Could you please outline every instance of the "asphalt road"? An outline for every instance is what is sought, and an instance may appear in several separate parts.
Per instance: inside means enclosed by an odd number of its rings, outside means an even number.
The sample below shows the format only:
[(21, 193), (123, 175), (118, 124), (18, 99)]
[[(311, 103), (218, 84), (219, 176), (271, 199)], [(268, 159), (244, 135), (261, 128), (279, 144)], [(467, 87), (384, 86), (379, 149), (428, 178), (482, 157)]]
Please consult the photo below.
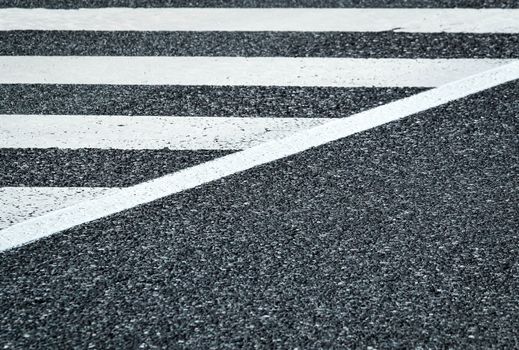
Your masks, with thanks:
[(519, 40), (516, 34), (502, 33), (406, 33), (391, 31), (371, 33), (367, 32), (227, 32), (143, 32), (134, 31), (112, 32), (52, 31), (15, 30), (0, 33), (2, 44), (0, 55), (95, 55), (152, 56), (243, 56), (266, 57), (306, 57), (409, 58), (517, 58), (519, 54)]
[(116, 348), (378, 348), (513, 348), (518, 344), (519, 314), (518, 216), (517, 203), (519, 197), (517, 140), (519, 84), (514, 82), (412, 117), (343, 139), (119, 214), (84, 225), (1, 255), (1, 341), (9, 348), (60, 348), (83, 347)]
[[(48, 20), (40, 23), (0, 21), (0, 134), (9, 136), (0, 141), (0, 196), (0, 267), (0, 347), (7, 349), (177, 349), (313, 349), (326, 348), (395, 349), (519, 349), (519, 137), (519, 79), (458, 100), (280, 159), (60, 232), (16, 248), (2, 251), (5, 228), (70, 205), (156, 179), (240, 151), (225, 146), (229, 128), (252, 118), (266, 139), (286, 134), (297, 119), (318, 123), (334, 121), (427, 91), (451, 80), (519, 58), (519, 27), (486, 20), (481, 26), (439, 18), (438, 23), (409, 22), (385, 31), (316, 31), (304, 29), (317, 23), (286, 19), (299, 30), (153, 30), (145, 27), (168, 21), (165, 17), (129, 24), (132, 30), (120, 30), (101, 12), (90, 21), (73, 23), (77, 28), (95, 24), (113, 29), (62, 29), (70, 23)], [(321, 8), (442, 9), (458, 7), (462, 18), (473, 9), (506, 11), (519, 8), (514, 0), (400, 0), (202, 1), (166, 0), (29, 0), (0, 0), (0, 16), (22, 19), (30, 12), (8, 12), (10, 7), (65, 9), (68, 16), (80, 8), (120, 8), (167, 7)], [(195, 135), (215, 135), (212, 149), (147, 146), (167, 132), (147, 128), (162, 116), (183, 138), (181, 118), (200, 118)], [(124, 141), (101, 147), (47, 147), (46, 141), (75, 141), (73, 131), (91, 142), (98, 136), (99, 124), (128, 116), (113, 134)], [(175, 57), (195, 60), (195, 56), (215, 66), (214, 76), (195, 64), (183, 66), (187, 73), (166, 70)], [(38, 133), (24, 133), (30, 116), (52, 121)], [(30, 146), (8, 144), (32, 137), (41, 137)], [(272, 59), (272, 69), (258, 70), (262, 59)], [(274, 18), (258, 19), (261, 25), (279, 25)], [(124, 134), (130, 126), (142, 129), (142, 135)], [(207, 123), (214, 119), (229, 118), (229, 125)], [(69, 118), (78, 122), (74, 129), (59, 121)], [(286, 122), (274, 131), (270, 125), (283, 117)], [(503, 22), (515, 18), (514, 12), (502, 12)], [(113, 56), (128, 59), (114, 69)], [(148, 63), (153, 58), (163, 59), (161, 66)], [(275, 73), (284, 63), (287, 76)], [(455, 32), (456, 25), (466, 26), (466, 32)], [(78, 67), (98, 72), (93, 77)], [(21, 120), (13, 127), (13, 117)], [(34, 29), (40, 25), (53, 29)]]

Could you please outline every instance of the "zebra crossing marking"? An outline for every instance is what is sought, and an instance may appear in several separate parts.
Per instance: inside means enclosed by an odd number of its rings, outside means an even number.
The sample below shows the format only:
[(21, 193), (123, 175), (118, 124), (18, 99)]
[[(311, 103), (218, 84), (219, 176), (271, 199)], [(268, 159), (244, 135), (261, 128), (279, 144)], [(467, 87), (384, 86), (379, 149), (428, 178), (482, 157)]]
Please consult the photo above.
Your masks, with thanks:
[(86, 148), (109, 149), (161, 149), (165, 148), (173, 150), (241, 150), (269, 140), (285, 137), (292, 133), (325, 123), (327, 118), (283, 118), (211, 117), (133, 116), (31, 115), (0, 115), (0, 148), (50, 148), (54, 147), (72, 149)]
[(499, 33), (519, 33), (519, 9), (429, 9), (395, 8), (391, 9), (371, 8), (358, 9), (352, 8), (333, 9), (323, 8), (263, 8), (259, 9), (243, 8), (107, 8), (70, 10), (48, 9), (15, 9), (0, 9), (0, 30), (78, 30), (101, 31), (304, 31), (377, 32), (386, 31), (427, 33), (438, 32), (450, 33), (459, 32), (482, 33), (488, 32)]
[[(478, 38), (473, 46), (464, 47), (470, 51), (486, 40), (481, 34), (500, 33), (503, 47), (511, 34), (519, 33), (519, 9), (497, 9), (329, 8), (110, 8), (66, 10), (3, 8), (0, 12), (0, 32), (9, 42), (0, 59), (0, 83), (4, 86), (26, 86), (29, 90), (36, 85), (50, 87), (66, 84), (70, 87), (102, 85), (106, 87), (145, 86), (272, 88), (280, 87), (382, 88), (430, 88), (511, 62), (507, 59), (469, 58), (444, 59), (438, 58), (354, 58), (345, 53), (343, 58), (321, 57), (256, 57), (256, 53), (249, 53), (249, 57), (226, 57), (207, 50), (201, 57), (140, 57), (133, 53), (121, 53), (118, 46), (112, 47), (118, 56), (100, 50), (99, 56), (55, 56), (52, 50), (39, 52), (45, 56), (35, 56), (35, 42), (43, 41), (41, 35), (57, 34), (56, 47), (69, 46), (70, 35), (79, 33), (87, 35), (83, 45), (93, 45), (100, 40), (119, 41), (119, 34), (151, 35), (151, 42), (163, 40), (169, 45), (176, 40), (186, 40), (189, 33), (239, 34), (252, 35), (253, 42), (270, 33), (289, 35), (298, 32), (305, 35), (366, 34), (390, 33), (394, 34), (423, 33), (419, 40), (455, 33), (460, 35), (473, 34)], [(229, 106), (223, 106), (228, 115), (162, 116), (145, 115), (128, 117), (105, 112), (103, 102), (94, 112), (108, 115), (53, 115), (46, 109), (60, 104), (54, 99), (65, 99), (69, 104), (82, 103), (81, 96), (69, 96), (56, 90), (54, 97), (38, 111), (25, 111), (21, 114), (0, 115), (0, 148), (8, 149), (23, 158), (24, 151), (50, 151), (51, 146), (63, 150), (123, 150), (150, 151), (163, 149), (204, 151), (244, 149), (325, 123), (327, 119), (317, 115), (288, 118), (283, 114), (293, 111), (293, 106), (280, 106), (280, 116), (235, 116)], [(34, 187), (22, 188), (0, 187), (2, 191), (14, 194), (5, 198), (33, 198), (25, 213), (34, 207), (33, 216), (55, 207), (45, 199), (45, 192), (52, 199), (77, 194), (79, 200), (84, 193), (102, 193), (93, 188), (83, 187), (85, 192), (66, 187)], [(199, 90), (185, 96), (186, 104), (213, 103)], [(143, 97), (110, 103), (130, 108), (140, 106), (149, 113), (149, 107), (143, 106)], [(45, 97), (36, 92), (32, 99), (25, 93), (14, 94), (36, 105)], [(5, 177), (9, 182), (21, 173), (16, 169)], [(294, 54), (292, 46), (285, 49), (297, 56), (313, 56), (305, 51)], [(276, 53), (267, 56), (277, 56), (278, 45), (271, 46), (267, 39), (266, 45)], [(25, 185), (24, 181), (32, 181), (29, 175), (13, 185)], [(320, 36), (324, 46), (333, 46), (326, 37)], [(259, 113), (254, 104), (243, 109)], [(500, 57), (503, 53), (492, 55), (481, 53), (481, 57)], [(20, 51), (20, 46), (27, 45), (34, 51)], [(94, 54), (87, 47), (78, 54)], [(372, 91), (360, 97), (374, 99)], [(56, 168), (49, 167), (46, 174), (55, 174)], [(168, 39), (158, 34), (176, 34)], [(81, 112), (67, 111), (54, 113), (73, 114)], [(411, 52), (422, 55), (422, 48)], [(19, 35), (28, 40), (20, 44)], [(292, 97), (292, 92), (284, 91), (285, 96)], [(12, 101), (7, 98), (8, 104), (27, 101)], [(222, 90), (211, 94), (221, 96)], [(171, 53), (167, 49), (159, 55)], [(75, 163), (77, 169), (85, 170)]]
[(344, 118), (333, 121), (292, 135), (280, 140), (275, 140), (186, 169), (162, 177), (120, 190), (116, 193), (80, 203), (14, 225), (0, 231), (0, 251), (12, 248), (100, 218), (180, 192), (233, 174), (307, 150), (311, 148), (415, 114), (519, 78), (519, 61), (443, 85), (439, 87)]
[(109, 56), (105, 57), (83, 56), (0, 56), (0, 84), (62, 84), (159, 85), (279, 86), (350, 87), (433, 87), (511, 62), (511, 59), (404, 59), (314, 58), (262, 57), (145, 57)]

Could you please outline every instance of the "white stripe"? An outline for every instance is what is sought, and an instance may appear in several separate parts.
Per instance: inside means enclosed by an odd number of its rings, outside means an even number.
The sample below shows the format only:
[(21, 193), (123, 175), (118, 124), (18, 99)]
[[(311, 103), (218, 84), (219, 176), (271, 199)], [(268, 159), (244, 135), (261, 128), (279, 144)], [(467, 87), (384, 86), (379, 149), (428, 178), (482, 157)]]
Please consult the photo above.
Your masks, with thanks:
[(272, 58), (256, 57), (252, 58), (238, 57), (90, 57), (0, 56), (0, 84), (28, 84), (32, 83), (53, 84), (131, 84), (154, 85), (220, 85), (277, 86), (386, 87), (433, 87), (510, 62), (510, 60), (488, 59), (365, 59), (343, 58), (288, 58), (280, 57)]
[(40, 215), (88, 200), (105, 195), (114, 193), (119, 190), (116, 188), (103, 188), (57, 187), (0, 187), (0, 229), (4, 228)]
[(63, 230), (159, 199), (245, 170), (295, 154), (356, 133), (370, 129), (478, 92), (519, 78), (519, 63), (516, 62), (500, 68), (482, 73), (381, 106), (298, 133), (278, 141), (272, 141), (238, 152), (153, 180), (120, 190), (115, 194), (102, 197), (65, 208), (15, 225), (0, 231), (0, 250), (9, 249)]
[(49, 148), (53, 147), (75, 149), (81, 148), (146, 149), (159, 149), (166, 148), (178, 150), (226, 149), (238, 150), (250, 147), (266, 141), (285, 137), (295, 132), (325, 123), (330, 119), (322, 118), (238, 118), (216, 117), (166, 117), (144, 116), (94, 116), (54, 115), (0, 115), (0, 148)]
[(311, 8), (284, 9), (194, 8), (156, 8), (152, 9), (104, 8), (102, 9), (56, 10), (42, 9), (0, 9), (0, 30), (61, 30), (132, 31), (344, 31), (376, 32), (381, 31), (412, 32), (424, 32), (519, 33), (519, 9), (321, 9)]

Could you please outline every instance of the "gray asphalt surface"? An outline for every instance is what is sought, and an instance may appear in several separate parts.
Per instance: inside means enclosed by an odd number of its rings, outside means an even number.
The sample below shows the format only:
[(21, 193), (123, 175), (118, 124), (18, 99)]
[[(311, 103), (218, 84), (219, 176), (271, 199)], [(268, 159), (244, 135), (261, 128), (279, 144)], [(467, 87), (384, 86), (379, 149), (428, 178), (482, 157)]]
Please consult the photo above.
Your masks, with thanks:
[(519, 58), (519, 37), (514, 34), (480, 33), (433, 33), (365, 32), (203, 32), (144, 32), (76, 31), (0, 31), (0, 55), (46, 55), (137, 56), (251, 56), (324, 57), (385, 58)]
[(294, 117), (303, 118), (314, 117), (331, 118), (342, 117), (423, 91), (426, 88), (349, 88), (315, 87), (209, 86), (189, 86), (169, 85), (165, 86), (141, 85), (82, 85), (30, 84), (0, 84), (0, 113), (11, 114), (40, 114), (131, 115), (192, 116), (237, 117)]
[(357, 7), (361, 8), (378, 7), (396, 8), (399, 7), (422, 8), (449, 8), (453, 7), (466, 8), (519, 8), (519, 3), (515, 0), (0, 0), (0, 7), (35, 7), (60, 8), (135, 7), (329, 7), (333, 8), (348, 7)]
[(47, 148), (43, 149), (19, 148), (2, 148), (0, 152), (0, 187), (25, 186), (76, 187), (120, 187), (133, 185), (177, 171), (230, 153), (233, 151), (219, 150), (129, 150), (107, 149), (69, 149)]
[(2, 254), (0, 265), (0, 340), (5, 348), (229, 348), (406, 348), (513, 349), (519, 346), (519, 282), (518, 149), (519, 81), (398, 121), (118, 214), (84, 225)]
[[(519, 349), (519, 85), (516, 81), (414, 116), (294, 155), (52, 236), (0, 254), (0, 349), (308, 349), (331, 348), (392, 349)], [(250, 56), (394, 58), (519, 58), (519, 37), (514, 34), (427, 33), (241, 32), (155, 32), (33, 31), (0, 31), (0, 55)], [(426, 90), (422, 88), (332, 88), (308, 87), (0, 84), (0, 114), (140, 115), (238, 117), (342, 117)], [(0, 154), (0, 186), (27, 186), (120, 187), (129, 186), (225, 155), (233, 151), (206, 151), (67, 149), (1, 149)], [(84, 8), (111, 7), (258, 7), (519, 8), (519, 0), (11, 0), (0, 0), (0, 7)]]

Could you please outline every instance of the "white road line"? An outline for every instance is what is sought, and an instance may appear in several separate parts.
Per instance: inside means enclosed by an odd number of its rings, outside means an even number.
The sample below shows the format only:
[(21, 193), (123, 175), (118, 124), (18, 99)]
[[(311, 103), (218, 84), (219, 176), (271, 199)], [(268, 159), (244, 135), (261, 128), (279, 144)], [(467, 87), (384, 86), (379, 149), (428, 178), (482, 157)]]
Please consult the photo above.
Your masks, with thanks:
[(86, 200), (90, 200), (105, 195), (114, 193), (119, 190), (116, 188), (92, 188), (70, 187), (0, 187), (0, 229), (8, 227), (12, 225), (46, 213), (73, 205)]
[(266, 141), (285, 137), (295, 132), (325, 123), (330, 120), (325, 118), (247, 118), (209, 117), (171, 117), (141, 116), (86, 116), (64, 115), (0, 115), (0, 148), (49, 148), (53, 147), (73, 149), (83, 148), (120, 149), (158, 149), (167, 148), (177, 150), (242, 150)]
[(122, 189), (116, 193), (67, 207), (15, 225), (0, 231), (0, 250), (6, 250), (64, 230), (168, 196), (270, 162), (373, 128), (481, 91), (519, 78), (519, 61), (511, 64), (454, 82), (381, 106), (356, 114), (350, 117), (336, 120), (292, 135), (281, 140), (272, 141), (238, 152), (140, 184)]
[(512, 60), (490, 59), (365, 59), (343, 58), (290, 58), (280, 57), (272, 58), (256, 57), (252, 58), (240, 57), (119, 57), (31, 56), (0, 56), (0, 84), (131, 84), (154, 85), (205, 85), (280, 86), (387, 87), (433, 87), (510, 62)]
[(0, 30), (54, 30), (137, 31), (344, 31), (376, 32), (381, 31), (410, 32), (422, 32), (519, 33), (519, 9), (382, 9), (378, 8), (364, 9), (333, 9), (275, 8), (250, 9), (228, 8), (164, 8), (144, 9), (114, 8), (67, 10), (33, 9), (0, 9)]

